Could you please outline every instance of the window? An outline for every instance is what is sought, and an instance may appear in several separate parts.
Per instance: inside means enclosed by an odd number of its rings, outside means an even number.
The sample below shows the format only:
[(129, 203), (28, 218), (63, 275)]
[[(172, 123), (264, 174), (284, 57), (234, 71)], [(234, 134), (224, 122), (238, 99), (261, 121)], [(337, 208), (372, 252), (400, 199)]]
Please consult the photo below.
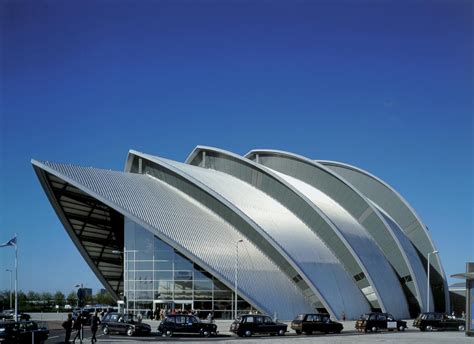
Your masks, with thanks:
[(267, 324), (272, 324), (273, 322), (273, 321), (270, 317), (266, 316), (268, 317), (264, 317), (264, 323)]
[(248, 323), (254, 323), (255, 321), (254, 322), (254, 317), (252, 316), (248, 316), (250, 317), (247, 317), (245, 322)]
[(186, 317), (188, 318), (187, 322), (190, 323), (197, 323), (197, 319), (196, 318), (192, 316), (193, 317)]
[(379, 314), (377, 318), (377, 320), (382, 321), (386, 321), (387, 319), (386, 320), (386, 315), (384, 314)]
[(263, 317), (259, 316), (257, 316), (255, 317), (256, 323), (261, 324), (263, 323)]
[(184, 316), (176, 316), (175, 319), (176, 324), (184, 324), (186, 321), (186, 317)]

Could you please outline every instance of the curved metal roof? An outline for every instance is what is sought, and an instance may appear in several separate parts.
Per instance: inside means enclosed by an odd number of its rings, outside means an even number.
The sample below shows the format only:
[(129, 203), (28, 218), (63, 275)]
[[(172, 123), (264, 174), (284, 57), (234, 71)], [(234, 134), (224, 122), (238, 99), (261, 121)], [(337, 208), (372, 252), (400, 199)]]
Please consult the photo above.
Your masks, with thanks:
[(263, 192), (240, 180), (224, 173), (156, 157), (141, 153), (140, 156), (159, 164), (167, 164), (181, 170), (183, 174), (190, 176), (219, 194), (238, 208), (255, 222), (268, 236), (273, 245), (277, 246), (288, 258), (288, 264), (293, 265), (300, 275), (308, 284), (334, 318), (339, 318), (343, 312), (349, 318), (357, 318), (361, 313), (369, 310), (368, 304), (361, 292), (335, 256), (317, 236), (298, 218), (282, 205)]
[[(425, 271), (426, 259), (428, 253), (437, 250), (427, 228), (423, 223), (415, 211), (405, 199), (392, 187), (387, 183), (376, 176), (360, 168), (344, 163), (334, 161), (318, 160), (317, 162), (329, 168), (347, 180), (388, 214), (397, 223), (420, 253)], [(430, 261), (432, 267), (438, 274), (443, 291), (444, 299), (444, 305), (439, 305), (440, 310), (450, 310), (449, 291), (446, 278), (439, 255), (435, 255)], [(432, 281), (432, 284), (437, 283)]]
[(383, 302), (386, 311), (395, 312), (401, 300), (406, 299), (396, 274), (383, 254), (376, 243), (363, 226), (362, 226), (341, 206), (327, 195), (308, 184), (302, 181), (287, 175), (275, 171), (295, 187), (303, 193), (317, 206), (323, 211), (334, 224), (343, 236), (354, 252), (361, 267), (374, 290)]
[[(204, 268), (232, 289), (233, 285), (235, 256), (228, 254), (235, 249), (235, 242), (243, 237), (239, 231), (198, 202), (182, 192), (151, 176), (45, 162), (33, 161), (34, 166), (62, 180), (119, 212), (148, 230), (184, 255)], [(281, 270), (251, 242), (246, 240), (244, 249), (239, 256), (239, 294), (258, 309), (269, 314), (276, 312), (282, 319), (289, 319), (303, 310), (307, 312), (312, 310), (305, 296)], [(99, 277), (105, 277), (95, 270)]]
[(383, 216), (371, 202), (349, 182), (330, 169), (314, 161), (299, 155), (287, 152), (274, 150), (252, 150), (245, 156), (251, 159), (258, 160), (262, 164), (294, 177), (308, 184), (325, 193), (332, 199), (341, 205), (375, 240), (379, 245), (385, 256), (396, 271), (400, 279), (408, 288), (405, 292), (410, 303), (410, 308), (412, 315), (416, 315), (423, 306), (426, 299), (426, 278), (420, 269), (421, 263), (417, 257), (412, 255), (413, 248), (407, 244), (403, 234), (398, 233), (398, 227), (391, 226)]
[[(250, 151), (246, 158), (217, 148), (197, 146), (185, 162), (181, 163), (130, 150), (125, 172), (105, 170), (31, 160), (36, 173), (51, 203), (71, 238), (88, 264), (107, 289), (117, 298), (123, 289), (123, 261), (121, 256), (112, 254), (112, 250), (123, 250), (124, 221), (132, 221), (150, 232), (233, 289), (235, 256), (228, 252), (234, 252), (237, 240), (244, 239), (244, 249), (239, 256), (239, 294), (256, 308), (269, 314), (276, 312), (280, 318), (291, 319), (296, 314), (324, 307), (335, 319), (345, 314), (349, 320), (372, 308), (380, 308), (402, 318), (408, 317), (407, 300), (411, 311), (426, 300), (426, 280), (422, 263), (426, 252), (435, 250), (426, 228), (403, 198), (381, 180), (353, 166), (332, 162), (316, 162), (291, 153), (267, 150)], [(442, 298), (439, 294), (446, 281), (440, 261), (436, 256), (433, 294), (438, 302), (437, 309), (445, 309), (439, 303)]]

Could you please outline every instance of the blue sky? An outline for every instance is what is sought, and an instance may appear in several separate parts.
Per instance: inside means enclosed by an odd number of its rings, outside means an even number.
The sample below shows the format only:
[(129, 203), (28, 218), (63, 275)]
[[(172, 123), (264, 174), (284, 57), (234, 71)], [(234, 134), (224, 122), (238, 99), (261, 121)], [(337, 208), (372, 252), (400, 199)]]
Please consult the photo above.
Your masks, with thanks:
[[(41, 291), (72, 290), (74, 284), (82, 282), (96, 290), (100, 285), (66, 234), (40, 186), (30, 162), (30, 158), (122, 170), (128, 149), (133, 149), (182, 161), (197, 144), (216, 146), (242, 155), (253, 148), (270, 148), (286, 150), (317, 159), (337, 160), (358, 166), (375, 174), (396, 188), (411, 204), (429, 227), (448, 276), (465, 270), (465, 261), (474, 261), (473, 214), (473, 10), (471, 1), (348, 1), (93, 1), (3, 1), (0, 5), (1, 38), (0, 199), (0, 241), (7, 241), (15, 232), (19, 235), (20, 261), (20, 289)], [(2, 248), (0, 252), (0, 290), (9, 288), (9, 276), (4, 270), (13, 266), (13, 250)]]

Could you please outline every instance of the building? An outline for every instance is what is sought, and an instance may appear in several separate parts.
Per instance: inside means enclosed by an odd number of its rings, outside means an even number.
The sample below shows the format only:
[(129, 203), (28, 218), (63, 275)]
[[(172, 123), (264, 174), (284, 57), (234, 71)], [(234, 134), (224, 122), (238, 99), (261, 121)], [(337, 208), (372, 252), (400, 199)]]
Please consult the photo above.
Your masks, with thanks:
[[(300, 312), (326, 311), (336, 318), (354, 319), (364, 312), (381, 309), (401, 318), (407, 318), (427, 309), (449, 310), (449, 294), (443, 269), (427, 228), (406, 201), (385, 182), (365, 171), (343, 163), (313, 160), (287, 152), (268, 150), (253, 150), (243, 157), (220, 149), (197, 146), (184, 163), (133, 151), (129, 152), (124, 172), (32, 160), (33, 167), (52, 205), (70, 237), (90, 267), (116, 299), (126, 299), (129, 309), (134, 311), (159, 308), (194, 309), (204, 312), (213, 312), (216, 318), (230, 318), (234, 313), (236, 283), (238, 292), (237, 308), (240, 313), (255, 310), (289, 320)], [(427, 288), (427, 258), (430, 257), (430, 289)]]

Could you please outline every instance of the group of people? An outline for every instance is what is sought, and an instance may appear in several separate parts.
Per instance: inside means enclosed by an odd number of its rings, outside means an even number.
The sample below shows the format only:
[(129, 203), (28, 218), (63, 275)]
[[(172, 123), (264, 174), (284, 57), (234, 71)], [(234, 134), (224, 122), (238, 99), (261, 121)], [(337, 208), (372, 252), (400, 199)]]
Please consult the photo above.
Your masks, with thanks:
[[(74, 344), (77, 338), (82, 344), (83, 334), (83, 328), (87, 319), (83, 314), (78, 314), (74, 321), (70, 312), (67, 317), (67, 320), (63, 322), (62, 327), (66, 330), (65, 339), (64, 343), (70, 343), (71, 334), (74, 329), (75, 335), (72, 341)], [(90, 319), (90, 326), (92, 334), (91, 343), (97, 342), (96, 334), (101, 321), (99, 317), (98, 312), (95, 312)]]
[(166, 316), (170, 314), (175, 315), (175, 314), (188, 315), (197, 315), (199, 311), (195, 310), (179, 310), (174, 309), (162, 308), (157, 307), (153, 313), (150, 309), (147, 312), (148, 319), (153, 320), (163, 320)]

